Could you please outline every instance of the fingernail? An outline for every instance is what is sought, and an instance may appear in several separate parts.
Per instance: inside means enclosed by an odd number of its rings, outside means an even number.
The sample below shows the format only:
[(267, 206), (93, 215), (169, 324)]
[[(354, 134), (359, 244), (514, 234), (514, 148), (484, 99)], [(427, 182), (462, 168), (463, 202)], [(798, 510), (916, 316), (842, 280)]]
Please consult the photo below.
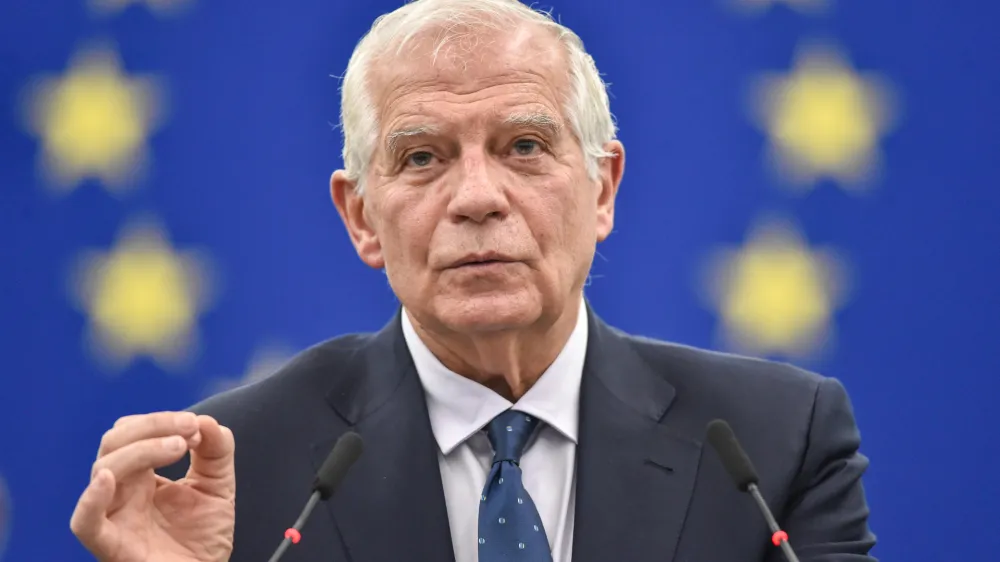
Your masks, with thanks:
[(179, 451), (183, 449), (185, 445), (185, 441), (182, 437), (178, 436), (172, 436), (163, 439), (162, 444), (165, 449), (169, 451), (175, 452)]
[(177, 417), (176, 422), (176, 427), (181, 431), (191, 431), (195, 429), (197, 425), (196, 414), (189, 412), (185, 412)]

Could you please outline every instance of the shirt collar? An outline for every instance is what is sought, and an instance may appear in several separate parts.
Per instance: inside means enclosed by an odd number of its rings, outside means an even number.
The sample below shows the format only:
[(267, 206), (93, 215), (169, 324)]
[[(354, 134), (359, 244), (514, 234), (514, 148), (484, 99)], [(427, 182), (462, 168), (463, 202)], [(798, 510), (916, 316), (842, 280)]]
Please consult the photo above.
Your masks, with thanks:
[(568, 439), (577, 443), (580, 387), (587, 346), (588, 327), (586, 306), (581, 298), (577, 322), (566, 344), (554, 361), (529, 390), (514, 404), (487, 387), (451, 371), (440, 362), (420, 339), (404, 310), (402, 317), (403, 334), (425, 393), (433, 433), (441, 451), (446, 455), (490, 422), (495, 416), (512, 407), (538, 418), (558, 431)]

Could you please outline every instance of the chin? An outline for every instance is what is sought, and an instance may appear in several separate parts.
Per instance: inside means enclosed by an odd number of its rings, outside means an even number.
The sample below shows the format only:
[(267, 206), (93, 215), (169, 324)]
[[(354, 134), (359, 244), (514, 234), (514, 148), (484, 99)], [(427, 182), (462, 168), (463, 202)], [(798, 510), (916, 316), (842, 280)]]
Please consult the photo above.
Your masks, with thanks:
[(452, 330), (459, 332), (491, 332), (516, 329), (529, 326), (537, 322), (542, 314), (541, 299), (530, 290), (504, 293), (494, 292), (483, 294), (438, 296), (432, 306), (437, 320)]

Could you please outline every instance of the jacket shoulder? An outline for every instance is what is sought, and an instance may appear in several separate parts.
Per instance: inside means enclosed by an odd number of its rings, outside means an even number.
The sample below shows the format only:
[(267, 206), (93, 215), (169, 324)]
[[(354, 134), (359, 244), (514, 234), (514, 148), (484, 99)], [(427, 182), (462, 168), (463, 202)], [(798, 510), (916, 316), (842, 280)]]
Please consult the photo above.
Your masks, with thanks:
[(274, 414), (282, 414), (292, 411), (302, 400), (302, 396), (322, 396), (341, 379), (350, 375), (352, 362), (366, 349), (374, 333), (352, 333), (331, 338), (313, 345), (299, 352), (275, 372), (261, 379), (211, 396), (187, 408), (193, 412), (212, 416), (225, 426), (243, 426), (262, 420), (274, 421)]
[[(192, 405), (185, 410), (210, 416), (233, 432), (238, 442), (236, 461), (238, 465), (251, 459), (269, 456), (289, 440), (290, 436), (301, 435), (311, 427), (323, 427), (332, 412), (326, 405), (325, 397), (334, 382), (347, 376), (352, 370), (350, 360), (366, 348), (373, 334), (358, 333), (340, 336), (323, 341), (301, 351), (274, 373), (254, 382), (218, 393)], [(190, 459), (186, 456), (177, 462), (156, 472), (173, 480), (184, 476)]]
[(704, 385), (715, 390), (729, 389), (733, 391), (744, 390), (770, 393), (783, 388), (792, 393), (814, 393), (819, 385), (830, 378), (816, 372), (785, 362), (726, 352), (712, 350), (640, 336), (624, 335), (638, 354), (672, 384), (685, 386)]
[(703, 433), (706, 423), (716, 418), (726, 419), (736, 431), (757, 435), (771, 435), (775, 438), (802, 438), (809, 429), (821, 389), (827, 386), (842, 388), (839, 382), (816, 372), (785, 362), (711, 350), (639, 336), (624, 335), (634, 350), (654, 372), (673, 386), (677, 392), (674, 407), (682, 414), (679, 418), (692, 425), (683, 429), (694, 434)]

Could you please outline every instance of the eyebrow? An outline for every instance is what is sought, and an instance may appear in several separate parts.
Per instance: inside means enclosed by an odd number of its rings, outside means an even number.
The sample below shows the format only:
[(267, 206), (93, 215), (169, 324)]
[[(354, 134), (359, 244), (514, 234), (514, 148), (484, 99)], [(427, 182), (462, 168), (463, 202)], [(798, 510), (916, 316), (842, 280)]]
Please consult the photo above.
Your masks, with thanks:
[[(558, 135), (562, 131), (562, 126), (557, 120), (547, 113), (541, 112), (534, 112), (530, 113), (517, 113), (508, 115), (502, 122), (503, 126), (530, 127), (545, 131), (554, 136)], [(385, 147), (388, 154), (395, 154), (402, 139), (410, 137), (439, 134), (440, 130), (436, 127), (428, 125), (415, 125), (394, 130), (385, 137)]]
[(533, 113), (523, 113), (511, 114), (504, 119), (503, 124), (509, 126), (529, 127), (543, 130), (554, 136), (561, 132), (561, 124), (557, 120), (547, 113), (539, 112)]
[(429, 135), (437, 133), (438, 129), (434, 127), (426, 125), (417, 125), (419, 126), (406, 127), (399, 129), (393, 131), (386, 136), (385, 145), (386, 149), (389, 154), (394, 154), (397, 150), (400, 140), (404, 138), (423, 135)]

